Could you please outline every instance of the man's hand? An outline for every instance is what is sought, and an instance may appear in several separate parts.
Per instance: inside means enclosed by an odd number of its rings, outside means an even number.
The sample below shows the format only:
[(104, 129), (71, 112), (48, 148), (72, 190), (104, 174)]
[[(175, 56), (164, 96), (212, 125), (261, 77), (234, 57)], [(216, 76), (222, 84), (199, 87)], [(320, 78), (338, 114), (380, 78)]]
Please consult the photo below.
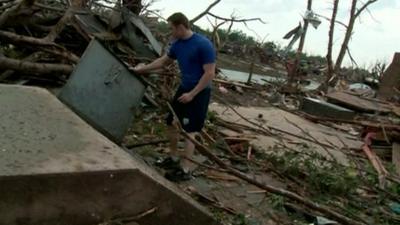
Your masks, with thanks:
[(178, 98), (178, 101), (185, 104), (188, 103), (193, 100), (194, 96), (192, 92), (187, 92), (189, 93), (185, 93)]
[(144, 71), (144, 67), (147, 65), (143, 63), (140, 63), (136, 65), (133, 69), (134, 72), (139, 73), (143, 73)]

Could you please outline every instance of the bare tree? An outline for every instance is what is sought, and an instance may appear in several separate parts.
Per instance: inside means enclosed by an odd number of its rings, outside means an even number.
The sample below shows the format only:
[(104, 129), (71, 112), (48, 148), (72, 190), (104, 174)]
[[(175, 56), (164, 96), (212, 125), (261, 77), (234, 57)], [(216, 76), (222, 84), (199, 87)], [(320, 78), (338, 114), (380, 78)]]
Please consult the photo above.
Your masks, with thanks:
[(208, 6), (205, 10), (190, 21), (191, 24), (193, 24), (204, 16), (208, 14), (211, 9), (221, 1), (222, 0), (217, 0), (215, 1)]
[[(213, 17), (215, 20), (213, 24), (208, 17), (207, 18), (213, 28), (212, 34), (212, 38), (214, 45), (214, 46), (217, 50), (218, 53), (218, 51), (224, 44), (227, 40), (227, 38), (232, 28), (234, 23), (242, 23), (246, 25), (247, 28), (247, 22), (254, 21), (258, 21), (262, 23), (266, 23), (264, 21), (259, 18), (249, 18), (241, 19), (234, 15), (234, 11), (231, 15), (230, 18), (222, 17), (217, 15), (210, 12), (211, 9), (218, 4), (221, 0), (217, 0), (212, 3), (202, 12), (191, 20), (190, 21), (191, 24), (193, 24), (200, 19), (205, 16), (208, 16)], [(219, 36), (218, 31), (220, 27), (229, 22), (229, 26), (226, 35), (226, 39), (222, 40), (222, 44)]]
[[(301, 54), (302, 54), (305, 42), (306, 35), (308, 28), (309, 23), (308, 20), (304, 19), (304, 25), (303, 32), (301, 36), (299, 45), (297, 51), (296, 56), (293, 67), (290, 71), (288, 75), (288, 82), (289, 86), (293, 83), (295, 75), (296, 77), (299, 65)], [(311, 11), (312, 7), (312, 0), (308, 0), (307, 3), (307, 10)]]
[(378, 0), (369, 0), (365, 3), (358, 9), (357, 6), (358, 0), (352, 0), (350, 11), (350, 15), (349, 20), (347, 25), (342, 24), (346, 29), (345, 36), (342, 43), (338, 56), (334, 65), (333, 66), (332, 53), (332, 45), (334, 29), (335, 28), (334, 24), (337, 23), (336, 18), (338, 0), (335, 0), (334, 5), (332, 16), (330, 24), (329, 38), (328, 51), (327, 57), (328, 71), (326, 75), (325, 83), (321, 85), (321, 89), (325, 90), (329, 86), (334, 86), (337, 80), (337, 74), (338, 74), (345, 55), (347, 53), (354, 64), (357, 65), (354, 59), (351, 54), (348, 46), (353, 32), (356, 19), (360, 16), (363, 11), (366, 10), (369, 5), (377, 1)]
[(365, 3), (358, 9), (357, 10), (357, 6), (358, 0), (352, 0), (352, 3), (350, 11), (350, 16), (345, 35), (344, 39), (342, 43), (341, 48), (337, 57), (334, 70), (337, 72), (340, 68), (348, 47), (349, 42), (353, 33), (354, 25), (356, 20), (361, 14), (364, 10), (366, 10), (369, 5), (373, 3), (377, 2), (377, 0), (369, 0)]
[(332, 16), (330, 22), (329, 38), (328, 45), (328, 50), (326, 58), (327, 58), (328, 69), (325, 83), (328, 84), (329, 80), (333, 77), (333, 69), (332, 53), (332, 49), (334, 34), (335, 24), (338, 7), (339, 0), (334, 0), (333, 7)]

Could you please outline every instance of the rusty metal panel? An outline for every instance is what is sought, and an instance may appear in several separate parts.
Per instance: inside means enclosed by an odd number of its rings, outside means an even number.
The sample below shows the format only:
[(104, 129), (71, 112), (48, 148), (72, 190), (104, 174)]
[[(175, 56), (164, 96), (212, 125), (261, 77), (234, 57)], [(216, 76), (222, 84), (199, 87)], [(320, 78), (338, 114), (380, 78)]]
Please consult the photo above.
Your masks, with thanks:
[(90, 124), (105, 135), (117, 143), (121, 142), (133, 119), (133, 115), (136, 108), (140, 105), (145, 89), (144, 84), (135, 76), (115, 57), (96, 40), (92, 40), (70, 78), (60, 93), (59, 98), (70, 107)]

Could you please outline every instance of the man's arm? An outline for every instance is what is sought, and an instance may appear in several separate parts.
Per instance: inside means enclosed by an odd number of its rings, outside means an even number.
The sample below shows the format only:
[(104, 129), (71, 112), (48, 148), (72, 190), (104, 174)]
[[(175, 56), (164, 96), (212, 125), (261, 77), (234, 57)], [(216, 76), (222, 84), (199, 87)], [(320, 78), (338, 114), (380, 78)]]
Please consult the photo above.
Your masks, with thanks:
[(182, 95), (178, 100), (183, 103), (187, 103), (189, 102), (200, 92), (212, 81), (215, 76), (215, 63), (209, 63), (211, 64), (207, 64), (203, 65), (204, 74), (203, 75), (193, 90), (189, 92)]
[(166, 55), (164, 55), (159, 58), (148, 64), (138, 64), (134, 69), (135, 72), (140, 73), (148, 73), (158, 69), (160, 69), (169, 64), (173, 62), (173, 59), (172, 59)]

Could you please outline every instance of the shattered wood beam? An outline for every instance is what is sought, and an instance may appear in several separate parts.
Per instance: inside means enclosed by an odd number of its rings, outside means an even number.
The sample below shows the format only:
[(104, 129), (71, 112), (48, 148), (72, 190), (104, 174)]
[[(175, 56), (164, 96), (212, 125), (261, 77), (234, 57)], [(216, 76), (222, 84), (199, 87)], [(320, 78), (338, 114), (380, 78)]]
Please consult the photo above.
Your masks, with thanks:
[(193, 24), (207, 14), (211, 9), (212, 8), (220, 2), (222, 0), (217, 0), (215, 1), (207, 7), (207, 9), (191, 20), (190, 21), (191, 24)]
[(27, 73), (51, 74), (69, 74), (73, 71), (73, 67), (69, 65), (61, 64), (36, 63), (21, 60), (13, 59), (6, 57), (0, 57), (0, 69), (5, 70), (10, 70), (19, 71)]
[(59, 47), (58, 45), (53, 42), (40, 38), (30, 37), (29, 36), (19, 35), (11, 32), (5, 31), (0, 30), (0, 40), (8, 42), (14, 44), (28, 44), (32, 45), (49, 46), (55, 46)]
[(333, 210), (323, 205), (318, 204), (295, 193), (287, 190), (263, 183), (229, 166), (206, 147), (199, 142), (194, 138), (189, 135), (182, 127), (177, 116), (173, 109), (169, 103), (167, 104), (171, 112), (178, 121), (177, 127), (184, 137), (188, 139), (195, 145), (197, 150), (202, 154), (218, 165), (222, 168), (227, 170), (227, 172), (235, 176), (268, 192), (276, 194), (285, 197), (303, 204), (309, 208), (321, 213), (325, 215), (330, 218), (337, 220), (337, 221), (347, 225), (365, 225), (365, 224), (352, 219)]

